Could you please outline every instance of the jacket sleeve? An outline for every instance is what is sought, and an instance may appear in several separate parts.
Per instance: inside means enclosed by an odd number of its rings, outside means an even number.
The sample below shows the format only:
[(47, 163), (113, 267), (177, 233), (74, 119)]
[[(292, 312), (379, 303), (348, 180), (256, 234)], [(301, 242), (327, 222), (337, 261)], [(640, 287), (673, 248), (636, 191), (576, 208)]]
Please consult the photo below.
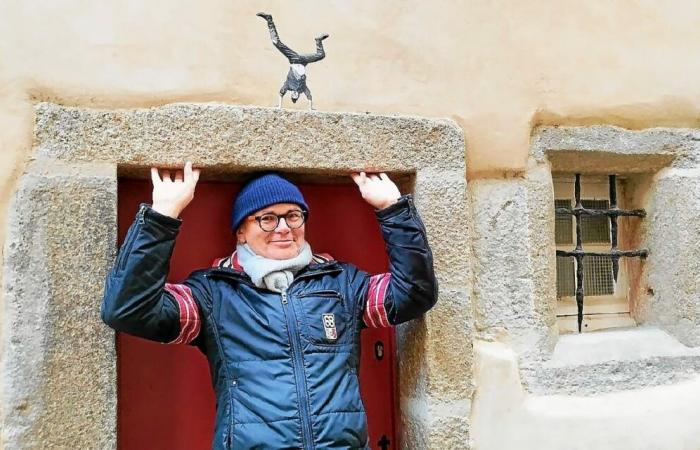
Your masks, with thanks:
[(402, 196), (397, 203), (376, 213), (384, 238), (390, 266), (390, 272), (371, 276), (366, 284), (364, 295), (363, 321), (365, 326), (375, 328), (396, 325), (420, 316), (430, 309), (437, 301), (438, 287), (433, 268), (433, 256), (427, 240), (425, 228), (414, 206), (412, 196)]
[(170, 260), (181, 221), (155, 212), (148, 205), (142, 204), (128, 232), (120, 250), (114, 266), (107, 276), (101, 312), (103, 321), (115, 330), (151, 340), (167, 343), (190, 343), (198, 336), (201, 326), (201, 312), (191, 288), (186, 284), (174, 284), (166, 283)]

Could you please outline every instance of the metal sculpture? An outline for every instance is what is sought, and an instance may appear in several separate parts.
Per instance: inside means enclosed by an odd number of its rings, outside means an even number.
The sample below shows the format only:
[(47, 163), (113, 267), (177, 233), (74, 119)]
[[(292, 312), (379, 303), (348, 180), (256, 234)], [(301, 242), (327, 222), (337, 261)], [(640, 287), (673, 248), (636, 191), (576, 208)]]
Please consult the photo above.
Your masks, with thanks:
[(313, 104), (312, 95), (306, 83), (306, 65), (320, 60), (325, 57), (325, 53), (322, 41), (330, 36), (327, 34), (323, 34), (315, 38), (316, 46), (316, 52), (312, 54), (299, 54), (281, 42), (271, 15), (261, 12), (256, 15), (266, 20), (272, 42), (275, 46), (288, 60), (290, 64), (290, 68), (285, 81), (279, 92), (279, 100), (278, 107), (282, 108), (282, 101), (285, 94), (290, 90), (292, 102), (296, 103), (302, 93), (305, 95), (309, 102), (309, 109), (314, 109)]

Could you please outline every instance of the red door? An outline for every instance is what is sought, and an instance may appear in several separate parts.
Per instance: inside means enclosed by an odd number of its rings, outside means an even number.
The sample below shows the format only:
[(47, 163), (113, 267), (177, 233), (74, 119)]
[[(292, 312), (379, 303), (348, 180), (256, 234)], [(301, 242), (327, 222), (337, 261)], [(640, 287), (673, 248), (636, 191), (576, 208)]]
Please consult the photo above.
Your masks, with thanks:
[[(119, 333), (117, 337), (118, 389), (118, 445), (120, 450), (207, 450), (211, 448), (214, 416), (214, 399), (206, 359), (197, 349), (178, 345), (162, 345)], [(351, 262), (369, 273), (385, 272), (388, 268), (383, 242), (372, 208), (365, 203), (353, 185), (308, 185), (300, 186), (311, 211), (306, 233), (307, 239), (316, 253), (330, 253), (335, 259)], [(209, 266), (215, 258), (231, 254), (235, 241), (229, 226), (231, 203), (240, 185), (231, 183), (199, 182), (194, 200), (182, 214), (183, 223), (172, 258), (169, 282), (182, 281), (193, 270)], [(370, 440), (373, 449), (397, 449), (395, 413), (395, 342), (393, 329), (369, 329), (363, 331), (360, 378), (362, 395), (367, 410)], [(150, 181), (120, 179), (118, 193), (119, 244), (121, 244), (141, 202), (150, 202), (151, 188)]]

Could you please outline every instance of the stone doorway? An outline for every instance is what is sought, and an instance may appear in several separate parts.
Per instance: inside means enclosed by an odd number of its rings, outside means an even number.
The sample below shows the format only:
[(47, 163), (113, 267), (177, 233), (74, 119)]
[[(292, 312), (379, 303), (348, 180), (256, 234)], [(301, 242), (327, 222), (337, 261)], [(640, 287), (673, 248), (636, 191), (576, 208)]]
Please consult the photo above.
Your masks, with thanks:
[(425, 319), (397, 329), (402, 444), (411, 448), (442, 448), (445, 442), (467, 442), (468, 412), (452, 406), (471, 396), (471, 310), (467, 288), (467, 216), (464, 141), (462, 130), (451, 121), (361, 114), (307, 112), (213, 104), (176, 104), (147, 109), (119, 110), (93, 110), (42, 103), (37, 105), (32, 159), (19, 183), (10, 211), (4, 257), (4, 285), (2, 386), (3, 438), (6, 448), (116, 448), (116, 385), (114, 335), (99, 319), (99, 307), (105, 274), (116, 257), (117, 174), (139, 175), (152, 165), (176, 165), (188, 158), (216, 178), (259, 169), (287, 169), (308, 177), (342, 175), (359, 169), (380, 170), (406, 175), (424, 219), (433, 251), (440, 287), (439, 303)]

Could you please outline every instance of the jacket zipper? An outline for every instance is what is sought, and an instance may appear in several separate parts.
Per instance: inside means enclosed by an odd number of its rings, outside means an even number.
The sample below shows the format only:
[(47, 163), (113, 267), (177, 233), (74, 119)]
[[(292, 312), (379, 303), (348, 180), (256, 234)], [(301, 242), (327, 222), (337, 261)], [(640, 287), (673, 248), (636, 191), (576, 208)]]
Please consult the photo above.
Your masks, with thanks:
[(129, 255), (136, 239), (135, 235), (137, 235), (145, 221), (144, 217), (146, 206), (141, 206), (137, 215), (137, 223), (131, 228), (128, 231), (124, 241), (126, 247), (122, 248), (119, 253), (118, 270), (123, 271), (126, 267)]
[(288, 333), (292, 351), (292, 358), (294, 374), (301, 412), (301, 417), (304, 448), (309, 448), (313, 449), (313, 439), (311, 433), (311, 428), (307, 391), (305, 384), (303, 363), (302, 358), (301, 345), (296, 324), (296, 316), (294, 312), (294, 308), (289, 305), (287, 292), (286, 290), (281, 292), (281, 301), (287, 324)]
[[(293, 280), (288, 289), (281, 293), (281, 301), (287, 325), (288, 336), (292, 352), (293, 367), (295, 382), (298, 394), (301, 411), (301, 417), (304, 448), (315, 449), (311, 429), (309, 406), (303, 368), (301, 345), (299, 334), (296, 324), (296, 315), (293, 307), (290, 306), (288, 300), (288, 290), (300, 279), (333, 273), (341, 272), (342, 268), (335, 268), (333, 269), (324, 270), (302, 274)], [(220, 276), (242, 282), (251, 286), (256, 287), (250, 280), (241, 275), (227, 272), (227, 271), (218, 270), (213, 273), (206, 275)]]

